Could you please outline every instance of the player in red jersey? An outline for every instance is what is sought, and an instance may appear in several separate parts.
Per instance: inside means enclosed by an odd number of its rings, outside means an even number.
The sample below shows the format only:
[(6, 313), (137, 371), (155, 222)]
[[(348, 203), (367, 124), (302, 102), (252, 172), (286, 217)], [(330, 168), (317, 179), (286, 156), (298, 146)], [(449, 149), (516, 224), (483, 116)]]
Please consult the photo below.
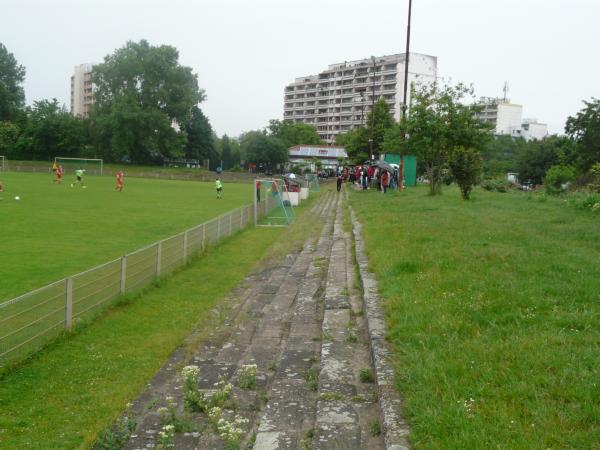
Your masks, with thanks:
[(55, 181), (57, 184), (61, 184), (62, 181), (63, 171), (62, 165), (60, 165), (56, 167), (55, 171), (56, 177)]
[(117, 190), (120, 192), (122, 191), (123, 187), (124, 178), (124, 174), (123, 171), (119, 171), (116, 175), (117, 186), (116, 186), (115, 190)]

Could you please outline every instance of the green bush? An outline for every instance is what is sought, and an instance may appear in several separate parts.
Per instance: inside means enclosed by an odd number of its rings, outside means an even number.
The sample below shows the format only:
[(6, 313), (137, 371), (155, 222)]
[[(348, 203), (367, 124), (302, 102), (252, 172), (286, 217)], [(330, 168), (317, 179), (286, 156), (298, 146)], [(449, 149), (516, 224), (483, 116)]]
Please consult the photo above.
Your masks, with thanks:
[(575, 179), (575, 171), (572, 166), (562, 165), (555, 165), (550, 167), (546, 173), (544, 180), (545, 189), (548, 194), (555, 195), (562, 193), (566, 190), (566, 185)]
[(494, 191), (504, 193), (508, 192), (509, 184), (505, 180), (499, 179), (486, 179), (481, 182), (480, 185), (483, 189), (490, 191)]

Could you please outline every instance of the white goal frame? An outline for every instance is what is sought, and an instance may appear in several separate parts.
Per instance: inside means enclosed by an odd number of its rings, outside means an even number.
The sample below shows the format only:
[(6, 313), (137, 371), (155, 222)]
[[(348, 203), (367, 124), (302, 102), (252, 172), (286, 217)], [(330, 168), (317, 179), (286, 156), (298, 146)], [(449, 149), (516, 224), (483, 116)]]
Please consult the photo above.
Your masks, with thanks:
[(0, 155), (0, 171), (4, 171), (6, 168), (6, 163), (5, 165), (6, 159), (6, 157), (2, 155)]
[(100, 176), (104, 175), (103, 174), (103, 159), (95, 158), (82, 158), (66, 157), (62, 157), (58, 156), (54, 158), (54, 162), (57, 163), (57, 160), (68, 161), (83, 161), (81, 162), (90, 161), (96, 161), (100, 162)]

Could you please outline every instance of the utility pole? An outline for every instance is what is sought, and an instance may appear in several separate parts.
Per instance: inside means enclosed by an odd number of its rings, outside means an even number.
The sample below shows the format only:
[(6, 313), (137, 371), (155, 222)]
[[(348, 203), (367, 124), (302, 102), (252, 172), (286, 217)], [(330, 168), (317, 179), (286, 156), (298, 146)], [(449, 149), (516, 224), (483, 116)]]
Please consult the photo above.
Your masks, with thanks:
[[(412, 0), (409, 0), (409, 4), (407, 28), (406, 47), (405, 59), (404, 76), (403, 96), (402, 115), (402, 121), (404, 125), (406, 123), (407, 105), (408, 78), (409, 70), (410, 39), (411, 25)], [(404, 155), (401, 151), (400, 158), (400, 162), (398, 186), (398, 191), (403, 192), (404, 172)], [(406, 133), (402, 138), (406, 139)]]
[[(372, 84), (372, 105), (371, 112), (372, 116), (371, 125), (371, 131), (375, 130), (374, 129), (375, 115), (374, 111), (375, 93), (375, 83), (376, 65), (376, 61), (374, 56), (371, 57), (373, 63)], [(373, 148), (373, 136), (369, 139), (370, 149), (370, 159), (372, 160), (374, 159)]]

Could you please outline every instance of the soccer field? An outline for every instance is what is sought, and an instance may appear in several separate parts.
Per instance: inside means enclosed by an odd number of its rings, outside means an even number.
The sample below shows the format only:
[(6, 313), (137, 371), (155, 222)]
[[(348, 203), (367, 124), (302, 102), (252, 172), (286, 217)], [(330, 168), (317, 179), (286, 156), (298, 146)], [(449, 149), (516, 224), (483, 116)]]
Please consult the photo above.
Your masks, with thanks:
[(6, 172), (0, 174), (5, 187), (4, 192), (0, 194), (0, 228), (2, 243), (2, 261), (0, 265), (0, 302), (37, 288), (66, 276), (77, 273), (179, 232), (243, 205), (250, 204), (253, 198), (252, 185), (224, 183), (223, 199), (216, 200), (214, 184), (189, 181), (155, 180), (126, 177), (123, 192), (113, 191), (116, 184), (113, 177), (84, 177), (87, 188), (69, 187), (75, 176), (66, 175), (61, 185), (54, 184), (53, 175)]

